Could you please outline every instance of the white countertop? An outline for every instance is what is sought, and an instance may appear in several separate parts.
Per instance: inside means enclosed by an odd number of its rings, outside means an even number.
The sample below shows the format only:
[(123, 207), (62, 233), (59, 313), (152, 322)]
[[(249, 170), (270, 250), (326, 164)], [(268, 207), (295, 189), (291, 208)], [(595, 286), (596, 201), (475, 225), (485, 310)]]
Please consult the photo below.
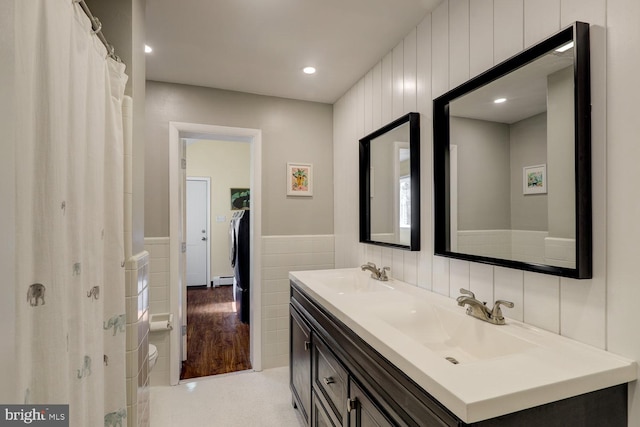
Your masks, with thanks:
[[(471, 317), (454, 300), (393, 279), (387, 282), (380, 282), (369, 278), (369, 273), (353, 269), (290, 272), (290, 278), (313, 298), (467, 424), (635, 380), (637, 376), (636, 362), (588, 345), (507, 318), (507, 325), (493, 325)], [(447, 356), (457, 358), (459, 365), (446, 360)], [(508, 317), (508, 308), (503, 314)]]

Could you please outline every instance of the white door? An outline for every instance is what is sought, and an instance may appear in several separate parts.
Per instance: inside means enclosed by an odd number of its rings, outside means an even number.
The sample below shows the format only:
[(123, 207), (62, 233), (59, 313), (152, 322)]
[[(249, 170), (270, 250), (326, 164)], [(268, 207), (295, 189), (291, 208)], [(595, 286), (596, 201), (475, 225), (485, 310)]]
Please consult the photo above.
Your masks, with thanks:
[(187, 286), (206, 286), (209, 282), (209, 186), (208, 178), (202, 178), (188, 177), (186, 186), (186, 272)]

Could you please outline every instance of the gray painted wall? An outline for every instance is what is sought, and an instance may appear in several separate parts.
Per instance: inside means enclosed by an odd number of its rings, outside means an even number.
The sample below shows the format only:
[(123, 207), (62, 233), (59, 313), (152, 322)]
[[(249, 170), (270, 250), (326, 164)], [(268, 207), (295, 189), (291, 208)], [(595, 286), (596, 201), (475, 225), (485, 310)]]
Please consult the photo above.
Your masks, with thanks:
[[(258, 129), (262, 129), (262, 235), (333, 234), (333, 106), (326, 104), (301, 101), (184, 85), (147, 81), (146, 94), (145, 207), (145, 237), (164, 237), (169, 235), (169, 178), (168, 169), (169, 121)], [(314, 195), (310, 197), (286, 197), (286, 166), (287, 162), (313, 163)]]
[(523, 167), (547, 163), (546, 122), (547, 114), (543, 113), (515, 123), (510, 126), (511, 155), (511, 225), (513, 230), (547, 231), (547, 194), (523, 194)]
[(458, 230), (476, 230), (507, 229), (511, 228), (510, 208), (509, 135), (509, 125), (479, 120), (455, 117), (451, 117), (451, 144), (458, 145)]
[(548, 214), (549, 220), (548, 228), (550, 237), (575, 238), (575, 166), (574, 143), (575, 139), (574, 122), (574, 110), (573, 97), (574, 93), (573, 76), (573, 67), (568, 67), (553, 74), (548, 77), (548, 92), (547, 96), (548, 110), (547, 148), (548, 152), (548, 160), (547, 171), (549, 184), (548, 189)]

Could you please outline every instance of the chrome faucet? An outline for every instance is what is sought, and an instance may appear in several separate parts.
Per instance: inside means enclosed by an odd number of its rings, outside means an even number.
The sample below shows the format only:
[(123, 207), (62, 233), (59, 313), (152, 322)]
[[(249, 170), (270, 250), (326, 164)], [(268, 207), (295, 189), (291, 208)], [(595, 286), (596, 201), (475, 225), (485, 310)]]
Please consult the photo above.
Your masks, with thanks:
[(511, 308), (515, 307), (513, 303), (505, 300), (498, 300), (494, 303), (494, 307), (490, 310), (486, 305), (486, 302), (482, 302), (476, 299), (474, 293), (461, 287), (460, 292), (463, 294), (456, 299), (459, 306), (467, 306), (466, 313), (469, 315), (490, 323), (498, 325), (504, 325), (505, 321), (500, 306), (502, 305)]
[(374, 263), (369, 262), (361, 266), (361, 270), (364, 271), (366, 270), (371, 272), (371, 278), (381, 281), (388, 281), (389, 279), (387, 275), (387, 271), (391, 271), (389, 267), (383, 267), (378, 269)]

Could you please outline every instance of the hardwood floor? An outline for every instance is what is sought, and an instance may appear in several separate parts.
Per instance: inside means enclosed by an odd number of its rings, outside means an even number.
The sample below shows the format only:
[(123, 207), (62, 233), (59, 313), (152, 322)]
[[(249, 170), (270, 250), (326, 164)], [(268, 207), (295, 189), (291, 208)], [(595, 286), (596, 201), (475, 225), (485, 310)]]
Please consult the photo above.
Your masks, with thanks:
[(199, 288), (187, 290), (187, 360), (183, 363), (181, 379), (187, 379), (251, 369), (249, 349), (249, 325), (241, 323), (236, 313), (233, 309), (233, 286), (221, 286), (216, 288)]

